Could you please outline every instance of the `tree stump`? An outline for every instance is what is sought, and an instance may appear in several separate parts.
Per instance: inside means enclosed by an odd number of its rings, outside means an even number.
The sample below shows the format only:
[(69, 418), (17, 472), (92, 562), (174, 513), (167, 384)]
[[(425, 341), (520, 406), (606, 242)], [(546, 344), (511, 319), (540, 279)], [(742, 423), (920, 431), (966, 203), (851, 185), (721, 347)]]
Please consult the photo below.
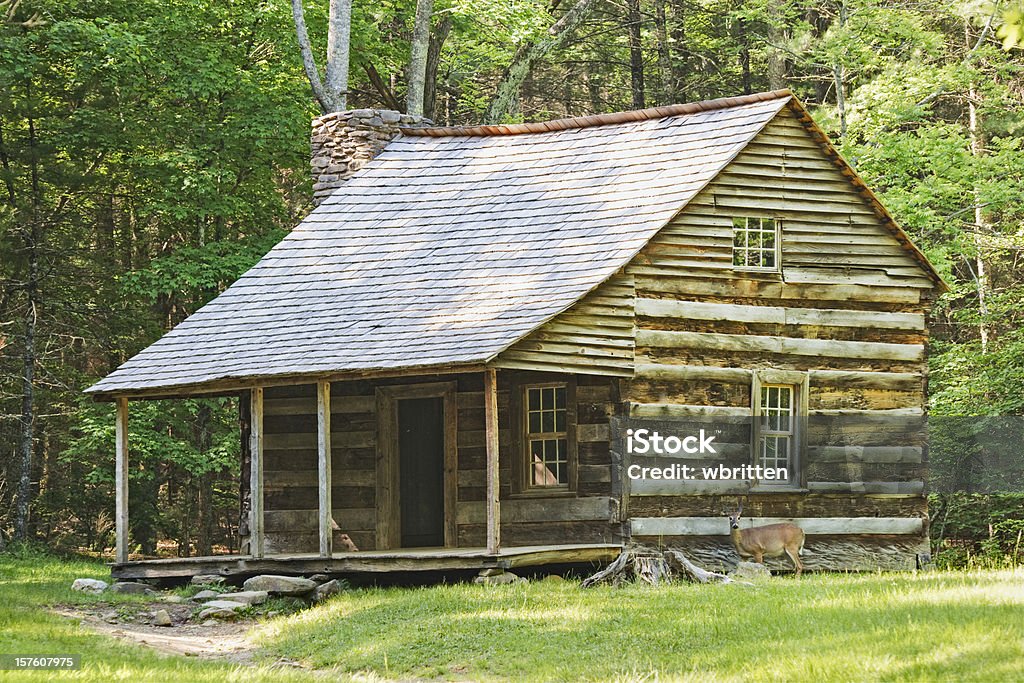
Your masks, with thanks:
[(607, 583), (616, 586), (629, 582), (644, 582), (655, 586), (679, 580), (694, 583), (736, 583), (733, 579), (723, 574), (707, 571), (693, 564), (679, 550), (667, 549), (663, 551), (635, 544), (623, 550), (619, 557), (605, 568), (584, 580), (581, 585), (585, 588)]

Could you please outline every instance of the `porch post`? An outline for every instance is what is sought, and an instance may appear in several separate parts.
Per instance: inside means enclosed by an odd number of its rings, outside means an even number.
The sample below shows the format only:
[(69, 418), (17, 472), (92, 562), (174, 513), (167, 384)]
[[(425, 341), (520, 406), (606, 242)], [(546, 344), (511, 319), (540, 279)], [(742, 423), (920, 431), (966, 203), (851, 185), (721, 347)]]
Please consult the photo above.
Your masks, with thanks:
[(250, 394), (250, 505), (250, 555), (255, 559), (262, 558), (264, 553), (264, 498), (263, 475), (263, 387), (252, 387)]
[(116, 398), (115, 455), (115, 478), (116, 498), (115, 502), (116, 546), (115, 559), (117, 563), (123, 563), (128, 561), (128, 472), (127, 466), (128, 448), (127, 438), (128, 416), (128, 398)]
[(319, 549), (321, 557), (330, 557), (332, 553), (332, 481), (331, 458), (331, 429), (330, 382), (320, 381), (317, 385), (317, 425), (319, 512)]
[(500, 548), (499, 460), (499, 447), (496, 370), (488, 367), (484, 372), (484, 392), (486, 455), (486, 508), (487, 530), (487, 553), (493, 555), (497, 554)]

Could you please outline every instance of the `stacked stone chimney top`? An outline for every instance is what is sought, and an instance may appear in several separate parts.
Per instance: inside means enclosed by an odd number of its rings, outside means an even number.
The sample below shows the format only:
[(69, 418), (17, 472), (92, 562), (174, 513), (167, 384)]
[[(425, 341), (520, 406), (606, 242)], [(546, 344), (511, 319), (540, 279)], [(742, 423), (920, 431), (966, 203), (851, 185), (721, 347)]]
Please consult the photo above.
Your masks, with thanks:
[(388, 143), (400, 134), (400, 127), (429, 126), (433, 123), (429, 119), (403, 114), (394, 110), (357, 109), (332, 113), (313, 119), (311, 137), (311, 169), (313, 178), (314, 204), (318, 205), (347, 179), (383, 150)]

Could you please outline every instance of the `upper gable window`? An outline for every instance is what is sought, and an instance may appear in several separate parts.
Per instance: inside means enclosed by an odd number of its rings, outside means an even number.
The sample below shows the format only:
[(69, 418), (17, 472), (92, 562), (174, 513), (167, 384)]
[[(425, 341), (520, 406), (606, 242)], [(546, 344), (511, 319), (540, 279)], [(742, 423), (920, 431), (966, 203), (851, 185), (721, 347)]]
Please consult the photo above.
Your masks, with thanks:
[(740, 269), (775, 271), (779, 270), (780, 227), (778, 221), (772, 218), (737, 217), (733, 219), (733, 266)]

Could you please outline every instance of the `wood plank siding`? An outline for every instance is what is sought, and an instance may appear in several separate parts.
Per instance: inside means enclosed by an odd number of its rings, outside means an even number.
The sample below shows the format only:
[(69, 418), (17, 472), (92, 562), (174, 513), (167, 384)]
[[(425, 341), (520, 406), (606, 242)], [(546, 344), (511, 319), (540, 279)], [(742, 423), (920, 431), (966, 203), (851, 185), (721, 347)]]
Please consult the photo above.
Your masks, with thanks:
[[(456, 535), (458, 547), (483, 547), (485, 540), (486, 449), (482, 373), (331, 383), (331, 453), (333, 518), (363, 551), (378, 548), (376, 499), (378, 442), (375, 390), (380, 387), (456, 380), (457, 386), (457, 455)], [(501, 537), (503, 546), (537, 545), (543, 539), (593, 543), (615, 542), (619, 536), (619, 524), (610, 524), (611, 465), (608, 438), (609, 417), (614, 409), (614, 379), (600, 376), (577, 377), (576, 412), (579, 422), (577, 444), (579, 459), (577, 491), (571, 496), (515, 499), (512, 495), (513, 460), (509, 402), (513, 372), (498, 371), (499, 456), (499, 484), (501, 504)], [(289, 387), (272, 387), (265, 390), (264, 482), (267, 553), (316, 551), (318, 547), (317, 522), (318, 494), (316, 392), (315, 384)], [(544, 374), (550, 380), (566, 376)]]
[(576, 304), (505, 351), (491, 364), (496, 367), (561, 372), (579, 372), (627, 377), (633, 375), (634, 355), (634, 309), (635, 289), (632, 275), (620, 274), (611, 278)]

